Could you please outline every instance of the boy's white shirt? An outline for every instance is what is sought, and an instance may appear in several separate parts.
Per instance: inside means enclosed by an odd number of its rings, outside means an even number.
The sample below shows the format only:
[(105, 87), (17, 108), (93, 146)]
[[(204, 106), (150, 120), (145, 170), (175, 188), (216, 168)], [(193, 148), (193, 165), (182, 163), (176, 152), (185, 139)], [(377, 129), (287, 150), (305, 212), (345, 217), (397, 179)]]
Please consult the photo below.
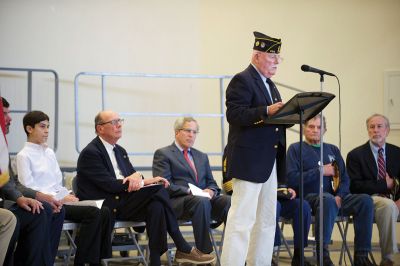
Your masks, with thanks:
[(45, 144), (37, 144), (30, 142), (26, 142), (22, 150), (16, 156), (18, 181), (25, 186), (38, 191), (55, 196), (57, 199), (61, 199), (69, 193), (67, 189), (62, 184), (62, 174), (54, 152), (54, 151)]

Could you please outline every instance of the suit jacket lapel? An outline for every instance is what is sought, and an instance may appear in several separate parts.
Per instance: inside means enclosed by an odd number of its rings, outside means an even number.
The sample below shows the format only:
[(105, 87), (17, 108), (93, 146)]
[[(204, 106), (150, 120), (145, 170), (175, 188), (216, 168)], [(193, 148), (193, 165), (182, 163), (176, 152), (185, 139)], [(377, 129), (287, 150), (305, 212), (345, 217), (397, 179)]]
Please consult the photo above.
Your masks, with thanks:
[[(199, 173), (200, 167), (198, 167), (198, 165), (200, 162), (199, 155), (195, 149), (191, 149), (191, 153), (193, 160), (194, 165), (197, 172), (197, 176), (199, 183), (200, 181), (200, 171)], [(194, 174), (194, 178), (196, 178), (195, 173), (192, 174)]]
[(179, 149), (175, 144), (174, 142), (171, 146), (171, 150), (175, 157), (177, 161), (185, 167), (189, 172), (193, 180), (196, 181), (196, 179), (195, 174), (193, 170), (185, 159), (182, 152)]
[(276, 87), (274, 83), (269, 79), (267, 79), (267, 81), (270, 86), (271, 97), (272, 97), (274, 103), (277, 102), (281, 101), (281, 98), (279, 92)]
[(104, 145), (98, 136), (96, 139), (96, 146), (101, 150), (101, 154), (104, 156), (107, 163), (107, 165), (110, 170), (110, 171), (114, 176), (116, 178), (115, 174), (115, 170), (114, 169), (111, 161), (108, 155), (108, 153)]
[(370, 146), (369, 142), (368, 141), (365, 145), (364, 143), (364, 151), (366, 155), (366, 167), (368, 167), (368, 172), (373, 173), (373, 175), (377, 176), (378, 169), (377, 168), (376, 161)]
[(393, 166), (397, 165), (399, 163), (397, 162), (399, 158), (396, 158), (394, 154), (393, 153), (392, 147), (390, 146), (386, 143), (386, 152), (385, 150), (386, 156), (386, 171), (388, 172), (389, 176), (394, 177), (392, 176), (396, 175), (392, 170)]
[(260, 76), (256, 69), (251, 65), (250, 64), (249, 69), (251, 74), (257, 86), (264, 96), (268, 106), (272, 104), (271, 99), (268, 93), (266, 86)]

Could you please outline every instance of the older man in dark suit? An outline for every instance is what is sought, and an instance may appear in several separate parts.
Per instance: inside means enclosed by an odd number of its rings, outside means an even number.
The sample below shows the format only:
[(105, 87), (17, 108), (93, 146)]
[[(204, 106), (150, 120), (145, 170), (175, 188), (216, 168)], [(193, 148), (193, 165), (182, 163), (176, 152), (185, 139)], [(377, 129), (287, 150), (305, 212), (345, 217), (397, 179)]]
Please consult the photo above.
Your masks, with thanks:
[(396, 223), (399, 215), (400, 205), (400, 193), (399, 189), (400, 173), (400, 147), (385, 142), (390, 130), (390, 124), (388, 118), (379, 114), (374, 114), (366, 120), (367, 129), (369, 137), (368, 142), (352, 150), (347, 157), (347, 168), (351, 181), (350, 190), (354, 193), (365, 193), (371, 195), (373, 200), (375, 213), (374, 217), (379, 231), (382, 260), (379, 266), (390, 266), (394, 265), (393, 258), (393, 254), (398, 252), (398, 248), (396, 238)]
[[(196, 120), (190, 116), (177, 119), (174, 125), (175, 137), (175, 142), (168, 146), (157, 150), (154, 155), (153, 164), (153, 175), (165, 177), (170, 183), (168, 190), (170, 194), (172, 206), (178, 218), (184, 220), (191, 220), (193, 228), (196, 246), (199, 250), (205, 253), (210, 253), (213, 249), (209, 235), (209, 228), (211, 219), (221, 222), (225, 222), (230, 205), (230, 196), (220, 195), (220, 189), (215, 181), (211, 171), (208, 156), (204, 153), (192, 147), (199, 132), (199, 126)], [(195, 185), (204, 191), (206, 197), (193, 195), (189, 187), (189, 184)]]
[(228, 214), (223, 251), (221, 260), (223, 265), (244, 265), (245, 261), (250, 265), (263, 265), (271, 261), (273, 248), (275, 229), (275, 219), (277, 195), (277, 178), (285, 178), (285, 153), (286, 149), (285, 130), (284, 126), (264, 124), (263, 119), (276, 113), (283, 105), (280, 95), (275, 85), (270, 79), (277, 72), (277, 67), (281, 60), (280, 55), (281, 40), (267, 36), (258, 32), (254, 32), (255, 38), (251, 63), (244, 71), (234, 76), (228, 86), (226, 93), (226, 114), (229, 125), (229, 131), (227, 147), (227, 175), (233, 178), (233, 184), (235, 192), (232, 197), (232, 204)]
[[(117, 144), (122, 135), (122, 124), (124, 120), (120, 118), (118, 114), (112, 111), (102, 111), (95, 117), (95, 131), (98, 136), (85, 147), (80, 154), (77, 165), (77, 184), (78, 190), (77, 195), (81, 200), (96, 199), (105, 199), (104, 204), (112, 211), (114, 218), (122, 220), (145, 221), (147, 233), (149, 237), (150, 265), (160, 265), (160, 257), (167, 249), (167, 231), (173, 240), (177, 248), (175, 259), (179, 262), (188, 262), (196, 264), (204, 264), (213, 262), (216, 257), (201, 252), (195, 248), (191, 247), (184, 239), (179, 229), (175, 215), (171, 207), (168, 194), (164, 188), (170, 184), (165, 178), (157, 177), (143, 179), (142, 175), (133, 168), (125, 149)], [(165, 186), (146, 186), (162, 182)]]

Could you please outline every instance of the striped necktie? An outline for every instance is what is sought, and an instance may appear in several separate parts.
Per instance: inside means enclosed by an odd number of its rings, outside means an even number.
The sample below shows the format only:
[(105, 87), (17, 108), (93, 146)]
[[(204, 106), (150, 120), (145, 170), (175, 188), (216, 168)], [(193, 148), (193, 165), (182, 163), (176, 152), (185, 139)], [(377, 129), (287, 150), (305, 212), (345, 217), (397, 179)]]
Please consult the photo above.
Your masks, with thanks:
[(195, 174), (196, 178), (196, 182), (198, 183), (198, 178), (196, 169), (194, 165), (190, 159), (188, 155), (188, 150), (186, 149), (183, 151), (185, 160), (187, 161), (190, 167), (191, 167)]
[(383, 148), (379, 148), (378, 153), (378, 160), (377, 158), (378, 166), (378, 180), (387, 178), (386, 177), (386, 167), (385, 160), (383, 154)]

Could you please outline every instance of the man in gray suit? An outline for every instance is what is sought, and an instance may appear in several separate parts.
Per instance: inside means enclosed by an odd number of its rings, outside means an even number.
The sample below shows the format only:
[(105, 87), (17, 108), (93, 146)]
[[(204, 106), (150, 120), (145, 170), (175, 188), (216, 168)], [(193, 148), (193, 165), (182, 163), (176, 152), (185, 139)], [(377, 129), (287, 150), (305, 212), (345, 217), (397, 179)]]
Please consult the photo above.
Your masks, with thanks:
[[(192, 222), (196, 246), (202, 253), (210, 253), (213, 249), (209, 235), (209, 227), (212, 220), (218, 221), (220, 223), (225, 222), (230, 205), (230, 196), (220, 195), (220, 190), (213, 177), (207, 155), (199, 150), (192, 148), (199, 130), (198, 122), (193, 117), (184, 117), (176, 120), (174, 125), (175, 137), (175, 141), (171, 145), (157, 150), (154, 155), (153, 164), (153, 175), (161, 176), (167, 179), (170, 183), (169, 191), (172, 205), (178, 219), (189, 220)], [(193, 184), (202, 190), (207, 197), (198, 196), (194, 196), (188, 184)]]

